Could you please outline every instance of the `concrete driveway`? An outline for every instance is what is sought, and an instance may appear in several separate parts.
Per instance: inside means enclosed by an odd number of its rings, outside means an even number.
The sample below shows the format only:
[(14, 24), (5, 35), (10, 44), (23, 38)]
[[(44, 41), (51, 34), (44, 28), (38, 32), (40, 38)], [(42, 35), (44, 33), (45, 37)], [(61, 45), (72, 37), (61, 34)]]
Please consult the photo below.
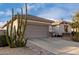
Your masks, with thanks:
[(68, 41), (61, 38), (53, 38), (51, 39), (46, 38), (42, 39), (36, 39), (30, 40), (32, 43), (46, 50), (48, 50), (48, 51), (53, 53), (57, 55), (79, 55), (79, 43), (77, 42)]

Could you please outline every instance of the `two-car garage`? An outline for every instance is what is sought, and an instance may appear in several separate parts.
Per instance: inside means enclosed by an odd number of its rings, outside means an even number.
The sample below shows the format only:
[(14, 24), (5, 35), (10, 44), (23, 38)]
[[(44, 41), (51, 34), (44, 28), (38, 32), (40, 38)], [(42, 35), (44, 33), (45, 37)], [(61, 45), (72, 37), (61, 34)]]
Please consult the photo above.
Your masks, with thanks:
[(49, 24), (50, 26), (53, 21), (46, 19), (34, 16), (28, 16), (27, 20), (28, 18), (28, 25), (26, 27), (26, 31), (25, 36), (31, 38), (44, 38), (48, 37), (49, 26)]
[(48, 37), (48, 26), (47, 25), (43, 25), (33, 24), (29, 24), (27, 27), (25, 35), (26, 36), (30, 38), (37, 38), (44, 37)]
[[(25, 38), (29, 37), (27, 38), (43, 38), (48, 37), (49, 25), (52, 25), (50, 24), (54, 21), (46, 19), (39, 17), (30, 15), (26, 15), (27, 17), (27, 24), (26, 22), (27, 25), (25, 31), (25, 36), (24, 34)], [(17, 29), (17, 20), (15, 16), (15, 19), (13, 21), (14, 24), (12, 25), (15, 25)], [(10, 22), (4, 25), (3, 28), (7, 29), (6, 28), (7, 24), (10, 24), (11, 22), (10, 20)], [(24, 18), (23, 17), (23, 19), (24, 19)]]

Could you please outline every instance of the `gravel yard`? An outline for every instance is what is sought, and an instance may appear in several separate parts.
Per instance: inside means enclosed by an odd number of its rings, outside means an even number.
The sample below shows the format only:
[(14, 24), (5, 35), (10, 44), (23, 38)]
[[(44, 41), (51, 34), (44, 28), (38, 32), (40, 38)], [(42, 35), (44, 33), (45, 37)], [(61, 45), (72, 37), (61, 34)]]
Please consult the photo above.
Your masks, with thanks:
[(27, 47), (30, 47), (28, 48), (24, 47), (16, 48), (2, 47), (0, 47), (0, 55), (79, 55), (79, 43), (71, 41), (65, 40), (62, 38), (50, 38), (52, 39), (46, 38), (41, 38), (43, 39), (38, 39), (28, 40), (28, 42)]
[(14, 48), (4, 47), (0, 47), (0, 55), (36, 55), (36, 53), (32, 50), (29, 48), (23, 48), (25, 47), (18, 48)]

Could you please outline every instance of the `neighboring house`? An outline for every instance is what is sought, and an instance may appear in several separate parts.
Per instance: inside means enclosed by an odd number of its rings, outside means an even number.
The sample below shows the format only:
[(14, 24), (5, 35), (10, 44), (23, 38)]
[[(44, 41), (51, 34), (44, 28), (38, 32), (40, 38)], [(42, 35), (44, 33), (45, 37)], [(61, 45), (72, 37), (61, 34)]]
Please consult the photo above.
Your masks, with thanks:
[(69, 26), (69, 22), (63, 21), (58, 23), (52, 24), (53, 30), (53, 32), (57, 35), (62, 35), (66, 33), (71, 33), (72, 32), (71, 28), (72, 29), (70, 25)]
[[(44, 38), (49, 36), (49, 25), (52, 25), (50, 24), (54, 22), (54, 21), (42, 18), (35, 16), (27, 15), (27, 24), (25, 34), (25, 38), (29, 37), (30, 38)], [(16, 30), (18, 25), (17, 24), (17, 17), (15, 17), (17, 16), (13, 17), (13, 22), (14, 20), (13, 25), (14, 26), (16, 26)], [(11, 21), (10, 21), (4, 25), (3, 28), (6, 29), (7, 25), (8, 23), (10, 27)], [(21, 14), (20, 16), (22, 16)], [(23, 16), (23, 18), (24, 18), (24, 17)]]
[(5, 34), (5, 30), (0, 27), (0, 35), (4, 35)]

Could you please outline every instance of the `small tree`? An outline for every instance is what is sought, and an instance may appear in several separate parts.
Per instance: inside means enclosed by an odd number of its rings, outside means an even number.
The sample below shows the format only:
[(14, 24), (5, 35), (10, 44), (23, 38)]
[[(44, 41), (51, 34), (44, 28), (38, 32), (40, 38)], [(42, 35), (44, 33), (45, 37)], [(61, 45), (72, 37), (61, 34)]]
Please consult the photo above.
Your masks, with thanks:
[(75, 15), (73, 16), (73, 20), (71, 24), (70, 24), (73, 29), (74, 33), (73, 39), (76, 41), (79, 41), (79, 12), (75, 13)]

